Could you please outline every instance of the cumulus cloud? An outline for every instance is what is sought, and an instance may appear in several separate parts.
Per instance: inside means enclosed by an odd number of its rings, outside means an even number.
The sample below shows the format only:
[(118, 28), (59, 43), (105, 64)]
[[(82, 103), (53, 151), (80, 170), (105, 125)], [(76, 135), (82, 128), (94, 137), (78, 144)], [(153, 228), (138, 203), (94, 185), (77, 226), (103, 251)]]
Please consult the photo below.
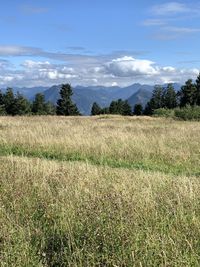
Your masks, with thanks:
[(157, 73), (157, 69), (154, 65), (154, 62), (147, 60), (136, 59), (132, 57), (128, 56), (125, 56), (121, 58), (113, 59), (112, 61), (105, 64), (105, 67), (108, 73), (112, 74), (115, 76), (122, 77), (126, 77), (142, 75), (154, 75)]
[(0, 59), (0, 69), (2, 69), (7, 68), (12, 66), (12, 65), (9, 61), (4, 59)]
[(158, 65), (154, 62), (149, 60), (137, 59), (129, 56), (125, 57), (114, 59), (112, 61), (105, 64), (105, 71), (114, 77), (124, 79), (136, 81), (142, 83), (163, 83), (174, 82), (183, 83), (186, 79), (191, 78), (196, 78), (200, 70), (194, 68), (192, 69), (178, 69), (171, 66), (166, 66), (162, 67)]
[(89, 61), (86, 56), (85, 60), (78, 61), (72, 58), (69, 62), (57, 63), (58, 64), (53, 63), (49, 60), (39, 61), (30, 59), (22, 62), (19, 67), (15, 66), (14, 67), (6, 60), (0, 60), (0, 87), (15, 86), (21, 87), (24, 86), (30, 87), (35, 86), (52, 86), (50, 85), (69, 82), (73, 85), (94, 85), (117, 86), (115, 85), (124, 86), (129, 85), (136, 82), (150, 84), (173, 82), (183, 83), (187, 78), (196, 78), (199, 72), (199, 69), (179, 69), (172, 66), (160, 66), (154, 62), (148, 59), (141, 59), (133, 57), (129, 55), (119, 57), (115, 57), (112, 55), (94, 56)]

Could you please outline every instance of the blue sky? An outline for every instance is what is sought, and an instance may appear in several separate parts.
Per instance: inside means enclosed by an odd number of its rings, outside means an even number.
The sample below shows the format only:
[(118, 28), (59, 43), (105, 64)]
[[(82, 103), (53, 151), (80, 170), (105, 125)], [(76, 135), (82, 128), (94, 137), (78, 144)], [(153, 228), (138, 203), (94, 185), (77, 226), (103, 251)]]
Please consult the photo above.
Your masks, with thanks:
[(78, 84), (85, 85), (115, 85), (124, 86), (135, 82), (146, 83), (184, 82), (188, 78), (196, 78), (200, 68), (200, 58), (199, 54), (200, 40), (200, 1), (152, 1), (142, 0), (138, 1), (130, 0), (68, 0), (52, 1), (48, 0), (32, 1), (9, 0), (0, 2), (0, 86), (32, 86), (43, 85), (47, 86), (70, 81), (74, 85)]

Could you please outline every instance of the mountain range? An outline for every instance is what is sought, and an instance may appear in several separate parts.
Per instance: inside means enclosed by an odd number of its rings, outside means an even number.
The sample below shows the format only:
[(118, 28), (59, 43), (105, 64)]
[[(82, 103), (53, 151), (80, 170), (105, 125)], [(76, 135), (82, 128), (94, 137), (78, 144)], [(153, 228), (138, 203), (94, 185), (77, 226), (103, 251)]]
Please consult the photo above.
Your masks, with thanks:
[[(135, 104), (141, 103), (144, 107), (151, 97), (154, 86), (152, 85), (142, 85), (138, 83), (135, 83), (131, 85), (126, 87), (111, 86), (113, 87), (97, 86), (87, 86), (89, 87), (79, 86), (73, 87), (73, 94), (72, 98), (82, 115), (89, 115), (91, 111), (92, 103), (97, 102), (102, 108), (110, 105), (111, 101), (116, 100), (121, 98), (123, 100), (127, 100), (133, 109)], [(57, 100), (59, 97), (59, 92), (61, 88), (61, 85), (55, 85), (51, 87), (36, 87), (28, 88), (24, 87), (22, 88), (14, 87), (13, 89), (14, 93), (18, 92), (22, 94), (32, 102), (36, 93), (43, 93), (46, 101), (49, 101), (56, 104)], [(174, 83), (175, 90), (179, 90), (182, 85)]]

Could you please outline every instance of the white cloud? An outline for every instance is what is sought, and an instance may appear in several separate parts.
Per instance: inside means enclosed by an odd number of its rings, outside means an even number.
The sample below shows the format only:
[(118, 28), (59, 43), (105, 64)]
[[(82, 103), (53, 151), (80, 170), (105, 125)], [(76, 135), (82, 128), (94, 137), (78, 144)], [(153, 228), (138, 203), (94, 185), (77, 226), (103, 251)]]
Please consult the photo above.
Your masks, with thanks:
[(105, 55), (103, 56), (94, 56), (89, 62), (87, 59), (79, 61), (71, 59), (71, 61), (67, 63), (57, 64), (52, 63), (50, 60), (46, 61), (38, 60), (26, 60), (20, 64), (20, 69), (16, 66), (12, 67), (8, 61), (0, 60), (0, 83), (1, 87), (14, 86), (20, 87), (25, 86), (29, 87), (36, 86), (50, 86), (53, 84), (57, 84), (69, 82), (73, 85), (86, 85), (124, 86), (132, 84), (136, 82), (150, 84), (170, 82), (177, 82), (182, 83), (189, 78), (196, 78), (199, 72), (199, 69), (179, 69), (172, 66), (160, 66), (154, 62), (148, 59), (141, 59), (135, 58), (129, 55), (118, 57), (113, 56), (115, 55)]
[(190, 8), (185, 5), (185, 4), (177, 2), (170, 2), (162, 4), (153, 6), (151, 12), (155, 15), (163, 16), (164, 15), (172, 15), (176, 14), (185, 13), (190, 11)]
[[(150, 10), (151, 17), (143, 21), (142, 25), (148, 27), (154, 27), (155, 32), (149, 36), (154, 39), (164, 41), (168, 40), (172, 40), (182, 38), (190, 34), (197, 34), (200, 32), (200, 28), (191, 26), (189, 28), (187, 23), (184, 26), (184, 22), (187, 22), (192, 19), (199, 19), (200, 13), (200, 3), (192, 4), (188, 4), (177, 2), (168, 2), (158, 5), (154, 5)], [(175, 24), (179, 21), (179, 25)]]
[(158, 32), (154, 33), (151, 37), (154, 39), (161, 40), (161, 41), (170, 40), (179, 39), (184, 37), (190, 34), (200, 33), (200, 28), (195, 28), (183, 27), (167, 26), (165, 27), (161, 27)]
[(200, 28), (196, 28), (182, 27), (178, 27), (170, 26), (165, 28), (164, 29), (164, 30), (178, 34), (188, 34), (193, 33), (200, 32)]
[(42, 50), (38, 48), (27, 47), (23, 46), (9, 45), (0, 45), (0, 56), (6, 56), (4, 57), (11, 56), (31, 56), (40, 55), (42, 52)]
[(147, 26), (161, 26), (166, 25), (166, 21), (162, 19), (154, 18), (152, 19), (147, 19), (144, 21), (143, 21), (142, 25)]
[(110, 62), (106, 63), (105, 65), (107, 72), (114, 75), (115, 76), (123, 77), (127, 77), (141, 75), (154, 75), (157, 73), (157, 69), (154, 65), (154, 62), (147, 60), (136, 59), (132, 57), (128, 56), (125, 56), (125, 57), (114, 59)]
[(173, 67), (169, 66), (161, 68), (164, 69), (162, 70), (170, 73), (176, 72), (175, 71), (177, 70)]
[(113, 87), (118, 86), (118, 83), (116, 82), (112, 82), (112, 84), (111, 84)]
[(27, 60), (21, 64), (22, 66), (26, 68), (33, 69), (38, 68), (36, 69), (41, 68), (39, 69), (43, 68), (47, 68), (51, 67), (50, 61), (49, 63), (48, 61), (42, 62), (38, 61), (38, 62), (31, 60)]

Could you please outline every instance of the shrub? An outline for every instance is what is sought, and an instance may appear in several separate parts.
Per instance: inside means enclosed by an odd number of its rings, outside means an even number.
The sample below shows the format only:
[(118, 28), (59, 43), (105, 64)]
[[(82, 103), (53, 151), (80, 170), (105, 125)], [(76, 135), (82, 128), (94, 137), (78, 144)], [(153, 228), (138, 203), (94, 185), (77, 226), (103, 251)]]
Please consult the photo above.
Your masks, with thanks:
[(173, 117), (174, 115), (174, 110), (172, 109), (161, 108), (154, 110), (153, 115), (153, 116), (160, 117)]
[(200, 121), (200, 106), (187, 106), (183, 108), (176, 108), (174, 111), (175, 117), (183, 120), (191, 120)]

